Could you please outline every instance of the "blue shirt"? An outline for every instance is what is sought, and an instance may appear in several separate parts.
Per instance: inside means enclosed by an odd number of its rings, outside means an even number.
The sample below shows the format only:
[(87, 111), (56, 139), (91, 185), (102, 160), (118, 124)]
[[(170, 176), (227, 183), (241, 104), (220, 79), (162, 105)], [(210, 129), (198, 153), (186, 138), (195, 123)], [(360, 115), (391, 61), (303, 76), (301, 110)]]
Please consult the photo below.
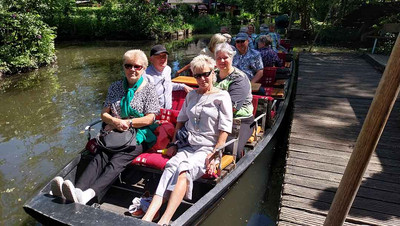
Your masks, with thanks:
[(271, 49), (273, 48), (269, 47), (265, 47), (258, 50), (260, 52), (262, 59), (264, 67), (273, 67), (271, 66), (281, 67), (282, 65), (281, 61), (276, 52)]
[(233, 66), (234, 66), (241, 70), (248, 76), (249, 80), (251, 80), (258, 71), (263, 69), (264, 68), (261, 56), (261, 54), (257, 51), (253, 49), (248, 48), (247, 52), (243, 55), (240, 55), (240, 54), (239, 50), (233, 59)]

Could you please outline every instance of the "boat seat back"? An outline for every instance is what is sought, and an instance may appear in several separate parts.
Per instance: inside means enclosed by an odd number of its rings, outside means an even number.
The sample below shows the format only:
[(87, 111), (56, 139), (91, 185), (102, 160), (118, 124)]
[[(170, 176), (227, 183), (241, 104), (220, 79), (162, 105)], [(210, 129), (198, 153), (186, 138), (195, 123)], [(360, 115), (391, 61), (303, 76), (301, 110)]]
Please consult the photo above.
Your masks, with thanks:
[(179, 110), (167, 109), (165, 109), (161, 108), (160, 111), (160, 115), (159, 113), (156, 117), (156, 120), (159, 120), (161, 122), (169, 122), (173, 124), (174, 125), (176, 125), (177, 121), (177, 118), (179, 114)]
[(285, 65), (286, 59), (286, 53), (282, 52), (278, 52), (278, 54), (277, 54), (279, 58), (281, 61), (281, 65)]
[(182, 107), (185, 100), (187, 94), (186, 91), (182, 90), (172, 91), (172, 109), (175, 110), (180, 110)]
[(271, 87), (274, 83), (276, 79), (276, 75), (277, 67), (264, 67), (263, 71), (263, 75), (257, 83), (259, 83), (264, 87)]
[(290, 41), (290, 40), (281, 39), (279, 44), (284, 47), (287, 51), (290, 51), (292, 48)]

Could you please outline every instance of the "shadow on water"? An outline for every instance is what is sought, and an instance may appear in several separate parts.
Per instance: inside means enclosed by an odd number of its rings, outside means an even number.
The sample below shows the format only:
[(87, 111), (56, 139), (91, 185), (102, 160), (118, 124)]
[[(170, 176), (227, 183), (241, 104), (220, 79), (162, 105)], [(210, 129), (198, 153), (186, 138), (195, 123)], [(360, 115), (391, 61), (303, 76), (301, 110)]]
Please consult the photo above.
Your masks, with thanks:
[[(125, 51), (135, 48), (143, 49), (147, 55), (154, 42), (144, 41), (136, 42), (101, 42), (79, 43), (65, 43), (57, 44), (57, 62), (53, 65), (28, 73), (13, 76), (0, 81), (0, 219), (0, 225), (36, 224), (22, 209), (22, 205), (31, 197), (85, 146), (86, 139), (83, 130), (87, 124), (99, 118), (103, 102), (106, 96), (108, 87), (112, 82), (123, 77), (122, 62), (122, 56)], [(192, 39), (165, 43), (170, 50), (169, 65), (173, 65), (175, 71), (188, 63), (201, 49), (205, 47), (208, 40), (203, 37), (196, 37)]]

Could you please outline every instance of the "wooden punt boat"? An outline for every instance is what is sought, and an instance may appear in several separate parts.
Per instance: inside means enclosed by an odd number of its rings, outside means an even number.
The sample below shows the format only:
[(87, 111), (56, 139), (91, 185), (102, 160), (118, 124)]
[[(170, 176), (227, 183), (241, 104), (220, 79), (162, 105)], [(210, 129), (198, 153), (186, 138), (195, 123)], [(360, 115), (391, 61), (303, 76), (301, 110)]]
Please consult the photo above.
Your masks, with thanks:
[[(84, 205), (66, 202), (65, 200), (50, 195), (50, 182), (37, 194), (23, 206), (24, 210), (38, 221), (46, 225), (151, 225), (155, 223), (146, 222), (133, 217), (124, 215), (133, 198), (139, 197), (148, 189), (157, 187), (160, 170), (146, 169), (133, 167), (125, 170), (115, 182), (101, 200), (101, 202), (90, 205)], [(222, 198), (227, 196), (237, 182), (241, 178), (257, 164), (266, 164), (261, 166), (267, 175), (270, 172), (269, 166), (279, 135), (279, 131), (288, 119), (288, 109), (294, 96), (295, 82), (297, 75), (298, 58), (290, 65), (290, 72), (287, 81), (280, 81), (284, 95), (278, 95), (275, 104), (276, 109), (274, 118), (269, 128), (265, 128), (262, 135), (257, 141), (250, 144), (246, 153), (233, 167), (227, 167), (219, 178), (213, 180), (209, 179), (202, 179), (194, 183), (193, 200), (184, 200), (176, 212), (170, 225), (191, 225), (200, 223), (208, 217), (217, 207)], [(65, 166), (57, 175), (75, 182), (93, 155), (84, 150), (79, 155)], [(165, 208), (161, 207), (161, 213)]]

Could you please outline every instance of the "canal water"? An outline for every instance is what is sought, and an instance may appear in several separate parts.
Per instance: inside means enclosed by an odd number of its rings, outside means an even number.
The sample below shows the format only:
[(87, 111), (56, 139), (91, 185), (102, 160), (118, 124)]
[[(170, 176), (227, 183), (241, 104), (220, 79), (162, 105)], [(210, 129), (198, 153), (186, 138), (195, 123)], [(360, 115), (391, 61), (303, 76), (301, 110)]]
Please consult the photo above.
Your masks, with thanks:
[[(61, 43), (57, 45), (57, 62), (52, 65), (38, 70), (4, 79), (0, 83), (0, 225), (37, 225), (36, 221), (25, 213), (22, 208), (23, 204), (42, 188), (66, 164), (83, 148), (86, 142), (86, 137), (83, 131), (86, 125), (98, 119), (107, 93), (108, 86), (114, 81), (123, 78), (122, 59), (123, 53), (130, 49), (142, 49), (148, 56), (151, 46), (156, 43), (150, 41), (122, 42)], [(170, 51), (169, 64), (173, 70), (173, 75), (180, 68), (188, 63), (207, 43), (210, 36), (195, 36), (189, 39), (164, 43)], [(246, 200), (250, 203), (263, 203), (261, 207), (253, 208), (251, 215), (257, 215), (257, 222), (262, 222), (266, 225), (273, 224), (274, 213), (265, 210), (265, 192), (259, 192), (261, 197), (252, 197), (257, 200)], [(244, 220), (240, 220), (241, 224), (246, 224)]]

